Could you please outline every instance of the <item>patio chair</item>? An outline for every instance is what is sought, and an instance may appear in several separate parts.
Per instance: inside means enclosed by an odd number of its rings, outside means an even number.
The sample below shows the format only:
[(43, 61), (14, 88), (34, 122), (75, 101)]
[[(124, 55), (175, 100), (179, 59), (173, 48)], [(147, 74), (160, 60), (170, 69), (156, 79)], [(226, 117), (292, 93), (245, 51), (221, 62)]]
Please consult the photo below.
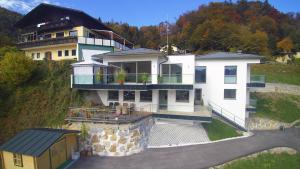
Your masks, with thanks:
[(120, 116), (122, 111), (122, 106), (118, 105), (117, 107), (116, 105), (116, 111), (115, 115), (118, 116)]
[(130, 103), (129, 112), (130, 116), (131, 114), (131, 113), (135, 111), (135, 104), (134, 103)]

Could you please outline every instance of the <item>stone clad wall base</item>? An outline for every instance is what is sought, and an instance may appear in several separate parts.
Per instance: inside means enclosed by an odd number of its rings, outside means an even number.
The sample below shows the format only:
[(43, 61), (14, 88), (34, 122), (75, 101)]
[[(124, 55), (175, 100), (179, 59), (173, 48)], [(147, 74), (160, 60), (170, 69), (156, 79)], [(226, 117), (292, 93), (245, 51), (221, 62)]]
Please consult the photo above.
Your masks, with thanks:
[[(141, 152), (147, 147), (150, 130), (154, 122), (151, 116), (138, 122), (132, 124), (124, 125), (117, 125), (100, 124), (86, 123), (88, 130), (89, 135), (87, 140), (83, 146), (86, 147), (92, 147), (94, 155), (105, 156), (126, 156)], [(70, 128), (80, 130), (81, 126), (81, 123), (73, 123)]]

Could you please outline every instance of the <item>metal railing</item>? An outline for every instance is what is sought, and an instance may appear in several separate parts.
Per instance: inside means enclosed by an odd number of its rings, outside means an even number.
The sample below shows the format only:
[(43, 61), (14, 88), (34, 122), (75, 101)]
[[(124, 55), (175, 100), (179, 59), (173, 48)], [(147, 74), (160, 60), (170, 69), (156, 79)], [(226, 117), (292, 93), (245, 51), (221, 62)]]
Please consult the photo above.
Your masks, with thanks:
[(251, 75), (250, 78), (250, 83), (265, 83), (266, 78), (265, 75)]
[(237, 125), (245, 129), (246, 127), (245, 120), (239, 117), (227, 110), (223, 108), (215, 103), (211, 101), (209, 101), (208, 104), (210, 109), (213, 110), (218, 113), (222, 116), (226, 118)]
[(257, 99), (249, 99), (249, 104), (247, 105), (255, 108), (257, 107)]

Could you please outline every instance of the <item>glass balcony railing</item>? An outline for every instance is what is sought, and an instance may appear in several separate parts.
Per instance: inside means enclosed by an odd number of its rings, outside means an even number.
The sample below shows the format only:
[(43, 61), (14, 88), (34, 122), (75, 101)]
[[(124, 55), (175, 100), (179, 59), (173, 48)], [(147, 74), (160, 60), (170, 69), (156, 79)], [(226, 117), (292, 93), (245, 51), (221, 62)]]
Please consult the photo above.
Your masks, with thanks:
[(265, 83), (265, 75), (251, 75), (250, 78), (250, 83)]
[(182, 76), (184, 75), (180, 74), (164, 74), (158, 77), (158, 82), (161, 84), (175, 84), (182, 83)]

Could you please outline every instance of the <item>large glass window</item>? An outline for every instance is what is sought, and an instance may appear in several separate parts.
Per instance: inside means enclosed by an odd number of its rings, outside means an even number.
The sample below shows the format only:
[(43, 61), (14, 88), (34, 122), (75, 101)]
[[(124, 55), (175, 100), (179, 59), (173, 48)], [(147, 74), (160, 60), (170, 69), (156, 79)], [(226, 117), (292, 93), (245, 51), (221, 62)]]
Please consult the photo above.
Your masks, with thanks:
[(122, 63), (122, 68), (125, 70), (126, 74), (125, 82), (136, 82), (137, 78), (136, 80), (137, 77), (136, 76), (137, 67), (136, 69), (136, 62), (126, 62)]
[(195, 69), (195, 79), (196, 83), (206, 83), (206, 66), (196, 66)]
[(20, 154), (15, 154), (14, 152), (13, 157), (13, 159), (14, 165), (19, 167), (23, 167), (22, 155)]
[(71, 31), (69, 32), (69, 36), (77, 36), (78, 34), (77, 30), (73, 31)]
[(237, 66), (225, 66), (224, 75), (224, 83), (227, 84), (235, 84), (237, 81)]
[(119, 99), (119, 91), (108, 91), (108, 100), (114, 101), (118, 101)]
[(162, 83), (181, 83), (182, 81), (182, 64), (163, 64), (162, 67), (162, 73), (160, 81)]
[(176, 102), (189, 102), (189, 91), (187, 90), (176, 90)]
[(126, 101), (135, 101), (135, 91), (124, 91), (123, 96), (123, 100)]
[(145, 78), (148, 77), (148, 78), (147, 82), (151, 82), (151, 61), (140, 61), (138, 62), (137, 63), (137, 67), (138, 79), (138, 83), (140, 83), (144, 82)]
[(65, 56), (69, 56), (69, 50), (65, 50), (65, 52), (64, 50)]
[(224, 89), (224, 99), (236, 99), (236, 89)]
[(148, 91), (140, 91), (140, 101), (143, 102), (152, 102), (152, 91), (150, 90)]

